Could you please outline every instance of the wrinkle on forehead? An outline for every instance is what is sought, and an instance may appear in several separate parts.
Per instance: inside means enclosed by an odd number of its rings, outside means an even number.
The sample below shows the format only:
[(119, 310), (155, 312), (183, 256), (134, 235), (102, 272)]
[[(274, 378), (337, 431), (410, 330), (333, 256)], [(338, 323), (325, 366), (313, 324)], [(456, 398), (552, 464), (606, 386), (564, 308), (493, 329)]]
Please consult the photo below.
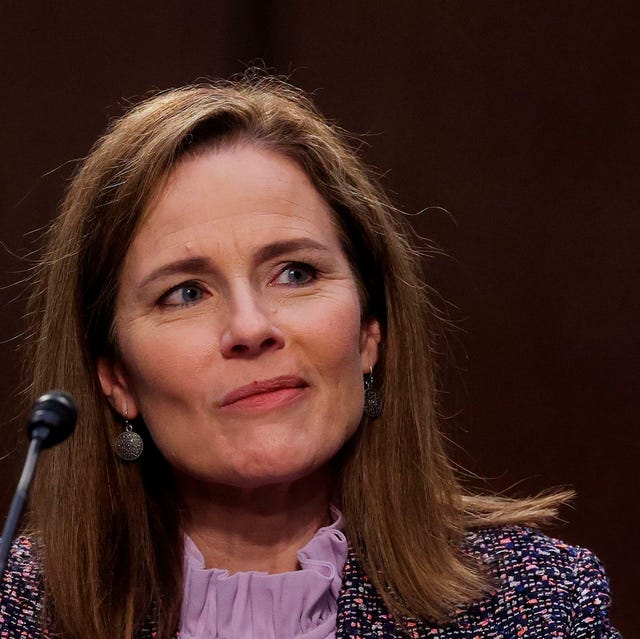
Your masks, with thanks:
[[(294, 215), (253, 212), (230, 214), (224, 217), (189, 225), (184, 225), (174, 230), (168, 230), (164, 225), (157, 228), (151, 225), (141, 231), (132, 245), (131, 252), (135, 253), (139, 250), (150, 250), (158, 256), (166, 252), (174, 252), (180, 255), (189, 255), (212, 251), (219, 252), (232, 246), (238, 254), (251, 250), (255, 250), (274, 239), (283, 240), (294, 238), (323, 236), (326, 242), (326, 230), (304, 218)], [(268, 224), (264, 225), (265, 233), (258, 235), (253, 242), (248, 240), (246, 236), (248, 226), (256, 224), (256, 218), (269, 216)], [(336, 235), (330, 244), (338, 249), (339, 241)], [(221, 226), (225, 226), (224, 239), (221, 239), (219, 231)]]

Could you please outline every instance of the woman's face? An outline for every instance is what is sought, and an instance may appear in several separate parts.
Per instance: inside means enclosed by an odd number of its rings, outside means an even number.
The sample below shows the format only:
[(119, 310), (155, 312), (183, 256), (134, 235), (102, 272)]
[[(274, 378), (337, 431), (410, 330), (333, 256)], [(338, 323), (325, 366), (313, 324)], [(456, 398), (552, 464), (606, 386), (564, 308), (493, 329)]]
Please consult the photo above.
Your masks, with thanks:
[(200, 481), (247, 488), (294, 481), (324, 467), (358, 427), (363, 409), (363, 375), (376, 363), (380, 333), (377, 321), (363, 323), (356, 283), (338, 239), (329, 208), (297, 164), (282, 155), (246, 144), (207, 152), (180, 162), (151, 206), (129, 250), (122, 269), (115, 316), (118, 357), (114, 360), (100, 359), (98, 367), (102, 388), (118, 412), (133, 418), (141, 414), (157, 446), (178, 474)]

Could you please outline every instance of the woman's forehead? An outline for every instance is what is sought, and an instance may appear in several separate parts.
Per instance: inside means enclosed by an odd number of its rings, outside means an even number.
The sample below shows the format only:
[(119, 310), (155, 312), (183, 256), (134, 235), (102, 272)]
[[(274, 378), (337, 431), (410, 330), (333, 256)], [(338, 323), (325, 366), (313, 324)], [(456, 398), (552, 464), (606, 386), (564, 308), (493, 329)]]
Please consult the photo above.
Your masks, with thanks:
[(270, 243), (308, 238), (335, 250), (341, 249), (330, 208), (298, 164), (282, 154), (250, 145), (243, 145), (210, 151), (186, 158), (176, 166), (151, 204), (135, 236), (129, 252), (136, 260), (142, 256), (151, 260), (165, 259), (164, 253), (193, 252), (204, 246), (208, 251), (257, 250)]

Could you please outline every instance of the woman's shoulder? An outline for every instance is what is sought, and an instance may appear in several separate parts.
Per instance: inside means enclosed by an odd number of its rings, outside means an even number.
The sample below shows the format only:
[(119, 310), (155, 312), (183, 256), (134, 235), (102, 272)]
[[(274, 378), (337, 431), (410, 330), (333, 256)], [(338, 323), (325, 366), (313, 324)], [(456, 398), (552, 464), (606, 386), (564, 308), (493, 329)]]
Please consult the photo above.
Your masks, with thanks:
[[(621, 639), (608, 618), (610, 600), (608, 582), (599, 560), (588, 550), (567, 544), (531, 528), (513, 526), (507, 527), (476, 529), (467, 533), (461, 548), (472, 562), (487, 574), (491, 588), (483, 597), (454, 611), (448, 622), (439, 623), (425, 619), (412, 621), (409, 625), (413, 638), (420, 639), (435, 636), (444, 638), (482, 637), (489, 639), (527, 637), (531, 638), (568, 637), (575, 639)], [(352, 629), (357, 628), (360, 637), (397, 637), (406, 636), (394, 623), (381, 598), (362, 570), (354, 553), (350, 550), (343, 581), (343, 592), (339, 600), (337, 637), (352, 636)]]
[(21, 536), (16, 539), (12, 545), (6, 569), (0, 584), (0, 638), (18, 636), (24, 639), (34, 639), (42, 636), (41, 626), (42, 604), (42, 575), (37, 542), (31, 536)]
[(568, 586), (584, 579), (600, 578), (603, 585), (608, 585), (601, 562), (591, 551), (583, 547), (571, 545), (545, 534), (539, 530), (523, 526), (498, 527), (473, 529), (466, 534), (463, 546), (464, 552), (480, 561), (497, 577), (509, 577), (517, 574), (525, 581), (535, 581), (540, 586), (553, 577), (556, 585), (561, 581), (566, 581)]
[(463, 544), (463, 548), (465, 552), (482, 560), (485, 564), (498, 566), (502, 565), (506, 568), (520, 566), (523, 561), (529, 564), (530, 561), (548, 563), (573, 565), (583, 559), (591, 560), (595, 556), (588, 549), (568, 544), (559, 539), (547, 535), (538, 529), (525, 526), (514, 525), (494, 527), (475, 528), (467, 532)]
[(608, 579), (598, 558), (589, 549), (568, 544), (560, 540), (546, 535), (539, 530), (522, 526), (475, 529), (467, 533), (463, 546), (464, 552), (479, 561), (490, 573), (494, 587), (488, 598), (473, 605), (468, 612), (478, 616), (489, 615), (494, 619), (501, 617), (515, 624), (525, 636), (554, 636), (552, 632), (564, 632), (571, 627), (571, 637), (619, 637), (607, 616), (611, 601)]

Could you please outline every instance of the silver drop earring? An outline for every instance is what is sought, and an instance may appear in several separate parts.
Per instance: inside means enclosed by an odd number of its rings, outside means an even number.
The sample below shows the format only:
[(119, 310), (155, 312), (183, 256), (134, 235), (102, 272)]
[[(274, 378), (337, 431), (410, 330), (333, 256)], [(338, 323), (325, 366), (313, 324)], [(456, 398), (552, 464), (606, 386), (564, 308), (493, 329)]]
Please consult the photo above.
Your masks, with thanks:
[(124, 426), (125, 430), (118, 435), (115, 444), (115, 449), (118, 456), (125, 461), (135, 461), (141, 456), (144, 446), (141, 436), (133, 430), (133, 426), (128, 418), (127, 410), (125, 410)]
[(373, 376), (372, 367), (370, 367), (370, 371), (365, 381), (364, 404), (364, 414), (371, 419), (376, 419), (382, 414), (382, 400), (379, 394), (373, 387)]

